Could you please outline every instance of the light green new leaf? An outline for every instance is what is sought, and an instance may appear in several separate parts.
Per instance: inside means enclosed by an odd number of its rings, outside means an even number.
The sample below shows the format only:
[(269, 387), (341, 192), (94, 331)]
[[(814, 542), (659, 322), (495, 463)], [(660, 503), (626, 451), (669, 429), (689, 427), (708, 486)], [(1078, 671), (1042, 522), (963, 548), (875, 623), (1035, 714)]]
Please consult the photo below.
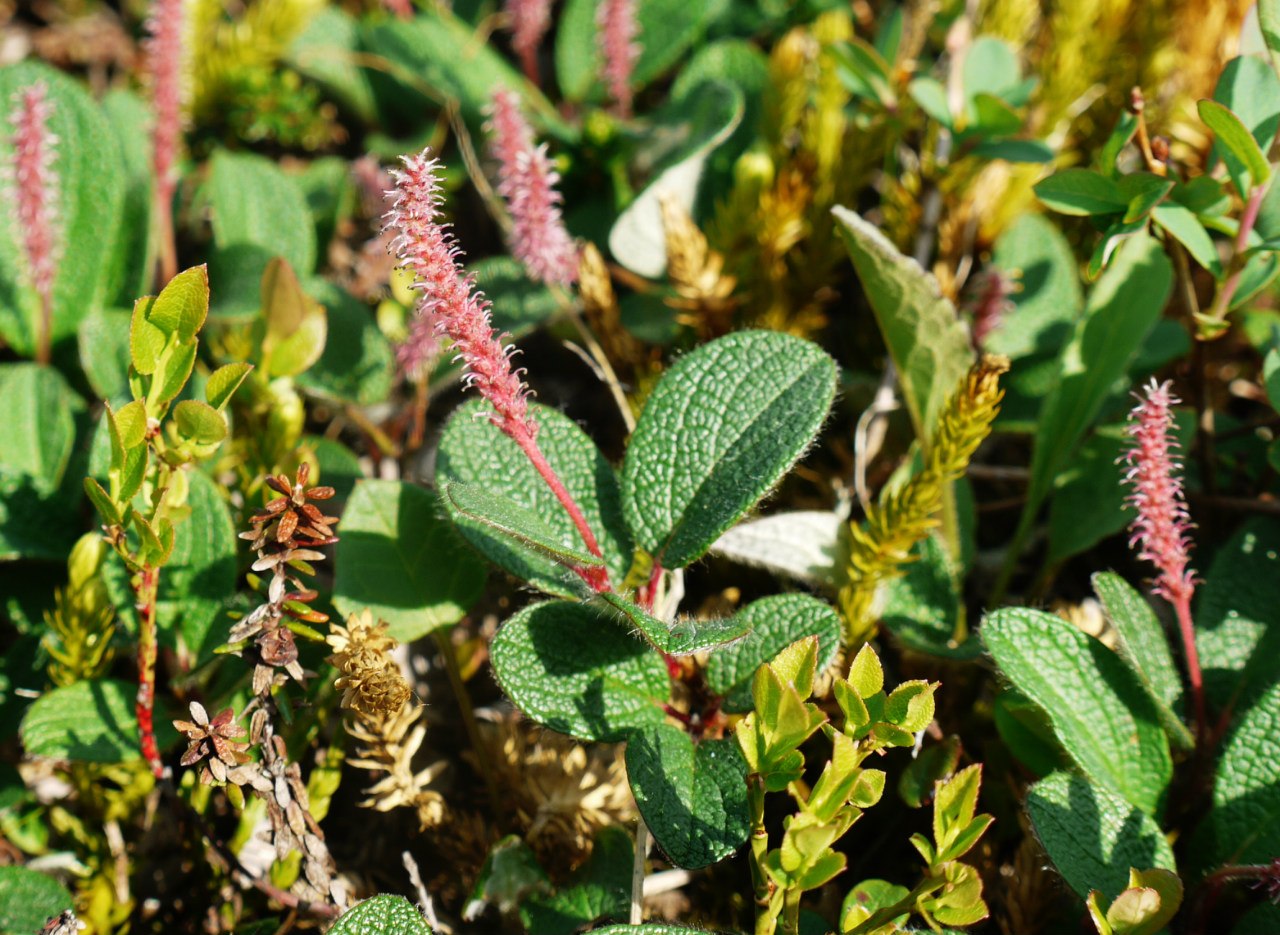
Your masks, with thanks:
[(833, 210), (860, 281), (866, 292), (899, 377), (902, 394), (919, 440), (925, 445), (932, 436), (938, 413), (972, 362), (973, 355), (967, 327), (960, 320), (952, 303), (942, 295), (935, 279), (911, 259), (900, 253), (880, 231), (850, 210), (839, 206)]
[(1220, 103), (1210, 100), (1202, 100), (1197, 104), (1200, 117), (1215, 134), (1218, 140), (1247, 170), (1254, 186), (1265, 185), (1271, 178), (1271, 167), (1251, 132), (1232, 111)]
[(582, 740), (618, 741), (635, 728), (663, 723), (665, 717), (660, 706), (670, 693), (667, 672), (661, 656), (611, 621), (604, 610), (591, 605), (559, 601), (532, 604), (506, 622), (499, 630), (490, 649), (495, 677), (512, 702), (527, 716), (546, 726)]
[(711, 655), (706, 672), (708, 686), (719, 695), (725, 696), (724, 708), (735, 713), (752, 709), (751, 684), (757, 669), (793, 643), (811, 636), (818, 638), (817, 668), (824, 669), (830, 665), (839, 647), (840, 625), (838, 616), (828, 604), (803, 594), (786, 594), (762, 598), (740, 609), (734, 617), (750, 629), (746, 636), (733, 644), (716, 649)]
[(1280, 762), (1280, 684), (1274, 683), (1245, 710), (1224, 745), (1215, 776), (1213, 806), (1197, 839), (1204, 835), (1209, 851), (1201, 856), (1201, 866), (1266, 863), (1276, 856), (1275, 842), (1280, 838), (1280, 785), (1276, 780), (1276, 764)]
[[(489, 404), (474, 400), (458, 408), (444, 429), (437, 455), (436, 482), (440, 490), (455, 482), (477, 486), (508, 500), (520, 508), (538, 516), (567, 555), (586, 548), (581, 535), (555, 495), (518, 446), (489, 421)], [(616, 474), (592, 440), (572, 420), (552, 408), (530, 403), (530, 413), (539, 426), (537, 441), (540, 449), (581, 510), (598, 541), (612, 580), (620, 585), (631, 565), (632, 549), (623, 519)], [(533, 549), (475, 519), (463, 515), (447, 498), (444, 507), (465, 538), (490, 560), (543, 591), (565, 597), (576, 597), (582, 589), (578, 577), (545, 554), (545, 549)]]
[(729, 528), (780, 480), (814, 439), (834, 398), (836, 365), (818, 346), (782, 333), (745, 330), (714, 341), (677, 360), (652, 391), (629, 445), (623, 468), (623, 510), (636, 544), (667, 568), (681, 568), (703, 555), (720, 534)]
[(677, 866), (692, 870), (711, 865), (732, 853), (746, 841), (750, 828), (747, 798), (746, 765), (736, 740), (704, 740), (695, 746), (684, 730), (662, 723), (633, 733), (628, 739), (625, 757), (627, 772), (638, 808), (656, 843)]
[(1159, 318), (1172, 287), (1172, 266), (1158, 242), (1144, 234), (1135, 234), (1120, 248), (1107, 271), (1092, 289), (1086, 309), (1062, 355), (1058, 382), (1045, 399), (1038, 422), (1026, 513), (1034, 517), (1057, 476), (1069, 462), (1085, 432), (1096, 419), (1108, 395), (1127, 370)]
[(74, 907), (75, 901), (66, 887), (52, 877), (34, 870), (19, 866), (0, 867), (0, 935), (32, 935), (42, 930), (46, 920)]
[(981, 630), (982, 638), (1004, 677), (1041, 707), (1050, 718), (1058, 740), (1089, 778), (1152, 814), (1160, 813), (1172, 772), (1172, 759), (1155, 705), (1136, 676), (1115, 653), (1062, 618), (1026, 608), (1006, 608), (988, 615)]
[(328, 931), (330, 935), (409, 935), (431, 935), (432, 930), (418, 910), (404, 896), (383, 894), (361, 902), (344, 913)]
[[(119, 284), (113, 268), (116, 246), (123, 235), (121, 224), (125, 169), (119, 145), (103, 111), (76, 79), (44, 64), (29, 60), (0, 69), (0, 124), (4, 129), (4, 152), (10, 153), (8, 139), (18, 92), (38, 82), (45, 84), (50, 111), (47, 128), (56, 139), (52, 168), (58, 180), (55, 201), (61, 249), (52, 287), (52, 342), (55, 346), (75, 336), (80, 320), (115, 297), (107, 292)], [(30, 278), (16, 211), (0, 210), (0, 337), (22, 356), (32, 356), (37, 346), (40, 301)]]
[(206, 266), (202, 264), (182, 271), (167, 283), (153, 302), (149, 303), (145, 311), (146, 320), (167, 337), (176, 333), (181, 342), (186, 342), (195, 336), (205, 321), (209, 303), (209, 280)]
[[(114, 763), (128, 761), (140, 756), (138, 729), (135, 714), (136, 684), (115, 680), (85, 680), (47, 692), (33, 702), (23, 718), (20, 729), (23, 746), (27, 755), (91, 763)], [(165, 718), (157, 711), (156, 726), (162, 745), (176, 736)]]
[(1197, 595), (1195, 626), (1207, 700), (1212, 707), (1221, 708), (1233, 702), (1239, 709), (1275, 678), (1275, 661), (1280, 651), (1280, 620), (1275, 609), (1280, 606), (1280, 524), (1269, 518), (1252, 518), (1218, 550)]
[(597, 596), (597, 600), (620, 616), (620, 622), (633, 631), (637, 632), (657, 650), (671, 656), (689, 655), (729, 643), (742, 637), (750, 630), (750, 623), (739, 616), (721, 619), (700, 620), (691, 618), (678, 619), (669, 626), (627, 599), (614, 592), (607, 592)]
[(216, 410), (222, 410), (253, 368), (251, 363), (231, 363), (218, 368), (209, 376), (205, 386), (205, 396), (208, 403)]
[(364, 480), (357, 484), (343, 513), (341, 540), (335, 551), (334, 606), (343, 614), (358, 613), (367, 607), (376, 618), (387, 621), (392, 637), (406, 643), (461, 619), (481, 593), (486, 573), (478, 558), (461, 544), (439, 509), (435, 495), (412, 484), (398, 481)]
[(1195, 740), (1173, 709), (1183, 694), (1181, 680), (1174, 662), (1165, 633), (1148, 601), (1122, 578), (1112, 571), (1093, 575), (1092, 585), (1118, 635), (1117, 651), (1139, 677), (1157, 707), (1161, 720), (1172, 742), (1185, 751), (1193, 749)]
[(227, 436), (227, 427), (225, 419), (218, 411), (208, 404), (197, 400), (185, 400), (178, 403), (173, 412), (174, 425), (180, 438), (201, 445), (212, 445), (222, 441)]
[(1064, 880), (1082, 899), (1094, 888), (1112, 899), (1127, 887), (1130, 867), (1175, 869), (1174, 857), (1168, 842), (1153, 818), (1121, 797), (1078, 776), (1063, 772), (1056, 772), (1029, 788), (1026, 807), (1035, 833)]

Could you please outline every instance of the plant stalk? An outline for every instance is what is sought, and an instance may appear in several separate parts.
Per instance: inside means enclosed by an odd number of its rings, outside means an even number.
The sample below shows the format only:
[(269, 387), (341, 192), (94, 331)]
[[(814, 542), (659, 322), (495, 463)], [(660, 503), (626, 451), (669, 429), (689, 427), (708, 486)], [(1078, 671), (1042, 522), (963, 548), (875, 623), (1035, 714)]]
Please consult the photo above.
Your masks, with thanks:
[(629, 925), (636, 926), (641, 924), (643, 917), (644, 886), (646, 859), (649, 846), (649, 832), (643, 817), (638, 817), (635, 838), (635, 847), (633, 865), (631, 895), (629, 914)]
[(1185, 660), (1194, 704), (1198, 738), (1205, 743), (1209, 738), (1207, 717), (1204, 697), (1203, 680), (1195, 639), (1194, 629), (1190, 606), (1191, 594), (1187, 593), (1180, 596), (1173, 602), (1183, 643)]
[(768, 848), (768, 835), (764, 822), (765, 789), (763, 777), (752, 773), (748, 778), (748, 803), (751, 829), (749, 861), (756, 907), (756, 920), (755, 935), (772, 935), (776, 928), (777, 916), (771, 905), (775, 885), (764, 870), (764, 863)]
[(469, 741), (476, 757), (478, 769), (483, 779), (490, 802), (495, 811), (500, 810), (501, 798), (496, 784), (494, 770), (479, 730), (473, 707), (458, 662), (455, 648), (447, 628), (439, 628), (432, 633), (441, 654), (451, 687), (458, 705)]
[(1219, 290), (1210, 314), (1211, 319), (1225, 320), (1229, 311), (1232, 300), (1238, 288), (1245, 264), (1242, 256), (1248, 248), (1248, 240), (1256, 223), (1262, 202), (1269, 186), (1263, 185), (1255, 185), (1250, 193), (1242, 215), (1234, 246), (1234, 254), (1231, 261), (1232, 272)]
[(141, 752), (156, 779), (162, 778), (164, 772), (154, 731), (154, 712), (156, 665), (158, 650), (156, 612), (159, 578), (159, 569), (145, 564), (139, 573), (135, 590), (138, 599), (137, 608), (139, 619), (138, 668), (138, 685), (135, 702), (136, 718), (138, 722)]

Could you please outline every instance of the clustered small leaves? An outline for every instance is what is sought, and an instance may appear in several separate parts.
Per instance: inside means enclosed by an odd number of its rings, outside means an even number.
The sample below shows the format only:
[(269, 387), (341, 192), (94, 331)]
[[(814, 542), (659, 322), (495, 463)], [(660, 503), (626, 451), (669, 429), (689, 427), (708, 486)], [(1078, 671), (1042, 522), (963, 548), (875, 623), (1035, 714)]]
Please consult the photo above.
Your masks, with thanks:
[(973, 454), (990, 431), (1003, 395), (998, 377), (1009, 369), (1008, 359), (986, 354), (971, 368), (942, 411), (933, 436), (923, 454), (923, 467), (898, 488), (888, 487), (882, 492), (879, 503), (868, 507), (865, 524), (850, 522), (846, 582), (840, 592), (839, 606), (846, 623), (846, 640), (855, 646), (871, 636), (875, 628), (873, 605), (880, 584), (902, 573), (902, 566), (912, 561), (911, 549), (937, 526), (949, 485), (962, 476)]

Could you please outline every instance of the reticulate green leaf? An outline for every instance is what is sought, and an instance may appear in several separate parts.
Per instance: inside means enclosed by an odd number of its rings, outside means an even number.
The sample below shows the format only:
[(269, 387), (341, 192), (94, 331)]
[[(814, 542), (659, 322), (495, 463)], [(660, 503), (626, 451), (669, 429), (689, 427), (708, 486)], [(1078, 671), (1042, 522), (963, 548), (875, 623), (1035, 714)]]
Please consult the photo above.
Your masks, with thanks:
[(620, 826), (606, 826), (597, 834), (590, 857), (555, 894), (550, 895), (534, 892), (518, 908), (525, 931), (546, 935), (573, 935), (585, 925), (603, 918), (622, 918), (627, 916), (630, 904), (634, 849), (630, 834)]
[(1130, 867), (1175, 869), (1174, 857), (1168, 842), (1153, 818), (1121, 797), (1076, 775), (1057, 771), (1031, 787), (1027, 796), (1027, 809), (1036, 834), (1057, 869), (1069, 886), (1083, 899), (1091, 889), (1097, 889), (1112, 899), (1127, 887)]
[(1040, 706), (1050, 718), (1059, 741), (1089, 778), (1152, 814), (1159, 814), (1173, 770), (1169, 747), (1154, 704), (1137, 677), (1114, 652), (1060, 617), (1024, 608), (1006, 608), (990, 614), (982, 626), (981, 637), (1005, 678)]
[(1130, 665), (1156, 704), (1163, 724), (1172, 742), (1181, 749), (1188, 750), (1194, 748), (1194, 739), (1174, 710), (1183, 694), (1181, 679), (1173, 659), (1165, 633), (1149, 602), (1122, 578), (1112, 571), (1093, 575), (1092, 584), (1118, 636), (1117, 651)]
[[(31, 58), (0, 70), (0, 126), (5, 127), (5, 153), (11, 152), (8, 142), (18, 91), (43, 82), (49, 107), (48, 130), (57, 139), (51, 168), (58, 181), (54, 199), (61, 246), (52, 289), (51, 343), (56, 346), (74, 337), (80, 321), (91, 311), (116, 298), (107, 292), (119, 284), (112, 262), (122, 232), (120, 225), (126, 172), (119, 144), (102, 109), (75, 78)], [(37, 348), (41, 302), (30, 278), (16, 210), (0, 211), (0, 337), (22, 356), (32, 356)]]
[(516, 545), (536, 551), (559, 563), (572, 567), (604, 566), (603, 560), (587, 551), (584, 547), (573, 548), (559, 541), (556, 532), (547, 526), (540, 515), (503, 496), (476, 485), (448, 481), (440, 487), (441, 496), (451, 513), (482, 526), (488, 531), (511, 540)]
[(490, 651), (494, 674), (511, 701), (530, 718), (557, 731), (584, 740), (620, 740), (632, 729), (662, 723), (665, 717), (660, 706), (669, 693), (667, 670), (661, 656), (645, 643), (635, 639), (609, 619), (605, 611), (592, 605), (555, 601), (532, 605), (511, 618), (499, 630)]
[[(136, 684), (115, 680), (84, 680), (68, 686), (52, 689), (33, 702), (22, 721), (20, 733), (24, 749), (29, 756), (54, 758), (89, 763), (114, 763), (127, 761), (141, 756), (135, 710)], [(155, 725), (163, 743), (176, 735), (158, 711)]]
[(75, 901), (65, 886), (52, 877), (34, 870), (19, 866), (0, 867), (0, 935), (32, 935), (41, 931), (47, 919), (74, 908)]
[(1209, 852), (1198, 851), (1198, 864), (1207, 868), (1223, 864), (1265, 864), (1275, 857), (1277, 839), (1280, 834), (1280, 785), (1276, 781), (1276, 766), (1280, 761), (1280, 681), (1276, 681), (1245, 710), (1224, 744), (1214, 780), (1213, 807), (1195, 841), (1204, 840)]
[(789, 645), (810, 636), (818, 638), (818, 669), (825, 669), (833, 660), (840, 644), (840, 621), (834, 610), (826, 603), (804, 594), (787, 594), (762, 598), (743, 607), (734, 617), (750, 628), (747, 635), (733, 644), (715, 649), (707, 663), (706, 677), (711, 690), (724, 697), (725, 710), (738, 712), (752, 710), (751, 683), (758, 668), (768, 662)]
[(89, 312), (81, 322), (77, 334), (79, 358), (92, 391), (97, 398), (115, 404), (129, 397), (128, 370), (130, 362), (129, 340), (131, 314), (125, 309), (98, 309)]
[(10, 474), (28, 476), (34, 485), (43, 492), (51, 492), (61, 484), (75, 443), (75, 416), (86, 406), (56, 369), (31, 363), (12, 363), (0, 366), (0, 398), (5, 402), (0, 407), (0, 469)]
[(459, 542), (433, 494), (412, 484), (397, 481), (365, 480), (357, 484), (342, 515), (341, 542), (335, 550), (334, 606), (343, 614), (357, 613), (368, 608), (377, 619), (385, 620), (393, 637), (405, 643), (460, 620), (479, 596), (486, 576), (479, 559)]
[(688, 618), (677, 619), (669, 625), (653, 616), (629, 600), (612, 591), (597, 595), (596, 599), (620, 617), (619, 622), (638, 633), (659, 651), (672, 656), (690, 655), (737, 640), (749, 631), (750, 623), (736, 615), (729, 618), (703, 620)]
[(361, 902), (344, 913), (328, 931), (330, 935), (431, 935), (432, 930), (417, 909), (404, 896), (383, 894)]
[(639, 811), (658, 845), (674, 864), (691, 870), (708, 866), (731, 854), (747, 840), (750, 828), (747, 800), (746, 765), (736, 740), (704, 740), (695, 746), (686, 732), (661, 722), (629, 736), (626, 751), (627, 772)]
[(968, 329), (960, 320), (952, 303), (941, 294), (937, 281), (910, 258), (902, 255), (878, 229), (847, 208), (835, 207), (833, 211), (860, 280), (870, 302), (891, 357), (897, 369), (903, 398), (920, 442), (927, 445), (935, 427), (937, 416), (974, 359)]
[(635, 542), (667, 568), (680, 568), (701, 557), (715, 540), (772, 488), (800, 457), (816, 435), (832, 402), (835, 385), (835, 363), (816, 345), (776, 332), (742, 331), (709, 343), (677, 361), (652, 391), (631, 440), (623, 468), (623, 509)]
[[(488, 420), (489, 404), (474, 400), (458, 408), (444, 429), (437, 454), (436, 481), (441, 490), (448, 483), (476, 484), (539, 516), (569, 553), (586, 548), (581, 535), (555, 495), (519, 447)], [(530, 413), (539, 426), (537, 441), (542, 452), (583, 513), (599, 543), (612, 581), (620, 585), (631, 564), (632, 548), (622, 516), (622, 506), (616, 475), (592, 440), (572, 420), (552, 408), (530, 402)], [(545, 592), (567, 597), (577, 596), (582, 589), (577, 576), (543, 554), (464, 516), (446, 500), (445, 508), (465, 538), (490, 560)]]

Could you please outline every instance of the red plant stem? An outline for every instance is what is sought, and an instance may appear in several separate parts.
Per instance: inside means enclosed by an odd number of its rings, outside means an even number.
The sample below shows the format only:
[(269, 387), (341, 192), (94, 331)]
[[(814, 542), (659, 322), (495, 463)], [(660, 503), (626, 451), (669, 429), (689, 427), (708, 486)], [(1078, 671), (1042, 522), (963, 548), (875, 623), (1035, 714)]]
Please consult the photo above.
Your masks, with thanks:
[[(520, 423), (507, 433), (521, 449), (551, 490), (574, 524), (588, 550), (594, 556), (602, 558), (603, 553), (591, 528), (580, 508), (557, 474), (550, 466), (531, 433)], [(607, 570), (599, 569), (578, 569), (583, 579), (598, 593), (611, 590)]]
[(138, 597), (137, 609), (139, 614), (138, 683), (135, 706), (140, 738), (141, 751), (155, 777), (162, 778), (163, 768), (154, 731), (153, 717), (155, 694), (155, 676), (157, 653), (156, 607), (159, 581), (159, 569), (146, 565), (141, 570), (135, 590)]
[(523, 71), (526, 77), (533, 85), (540, 86), (540, 77), (536, 49), (530, 48), (525, 48), (520, 51), (520, 58)]
[(1245, 264), (1241, 258), (1248, 247), (1248, 240), (1256, 223), (1267, 188), (1263, 185), (1255, 185), (1251, 192), (1242, 215), (1234, 247), (1235, 253), (1232, 262), (1234, 270), (1225, 282), (1218, 294), (1211, 317), (1225, 319), (1228, 313), (1234, 295), (1238, 288)]
[(1202, 674), (1196, 645), (1190, 605), (1191, 593), (1184, 593), (1175, 598), (1172, 603), (1175, 609), (1184, 648), (1184, 653), (1193, 700), (1197, 727), (1197, 735), (1203, 742), (1209, 740), (1208, 723), (1205, 705)]
[(175, 188), (173, 182), (157, 183), (155, 190), (155, 210), (158, 247), (158, 275), (157, 288), (162, 287), (177, 275), (178, 267), (175, 232), (172, 213)]

